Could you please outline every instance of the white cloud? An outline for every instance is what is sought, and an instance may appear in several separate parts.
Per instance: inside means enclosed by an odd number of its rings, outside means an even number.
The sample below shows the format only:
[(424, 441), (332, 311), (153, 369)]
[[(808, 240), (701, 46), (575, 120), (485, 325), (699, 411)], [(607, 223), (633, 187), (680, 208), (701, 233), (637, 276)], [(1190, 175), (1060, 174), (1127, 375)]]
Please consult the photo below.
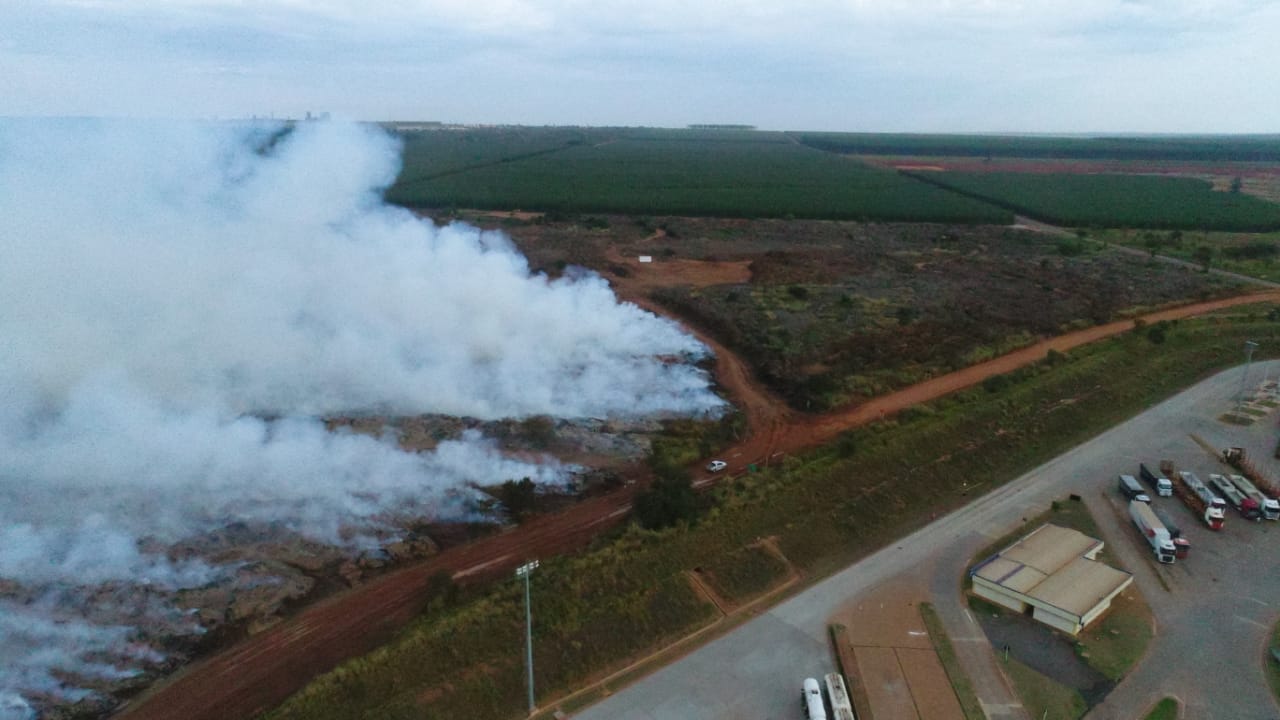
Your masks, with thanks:
[[(780, 128), (1267, 131), (1280, 105), (1280, 97), (1260, 90), (1277, 85), (1280, 53), (1268, 39), (1280, 34), (1280, 9), (1272, 3), (1243, 0), (1087, 0), (1056, 2), (1021, 0), (817, 0), (799, 3), (662, 0), (601, 3), (572, 0), (361, 2), (353, 0), (201, 0), (50, 3), (23, 0), (0, 7), (0, 24), (9, 30), (0, 41), (0, 114), (115, 114), (156, 116), (298, 115), (310, 109), (369, 119), (414, 118), (477, 122), (675, 124), (714, 118)], [(1146, 112), (1156, 92), (1160, 113)]]

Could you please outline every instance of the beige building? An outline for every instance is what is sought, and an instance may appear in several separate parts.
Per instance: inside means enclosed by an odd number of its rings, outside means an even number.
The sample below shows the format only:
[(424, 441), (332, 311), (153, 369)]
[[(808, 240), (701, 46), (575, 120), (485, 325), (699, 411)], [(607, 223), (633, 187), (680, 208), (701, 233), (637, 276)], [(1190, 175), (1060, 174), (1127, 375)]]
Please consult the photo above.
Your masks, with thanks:
[(1105, 543), (1072, 529), (1045, 524), (1011, 546), (974, 567), (970, 573), (975, 594), (1000, 605), (1026, 614), (1059, 630), (1075, 635), (1109, 608), (1111, 600), (1133, 581), (1132, 575), (1099, 562), (1095, 559)]

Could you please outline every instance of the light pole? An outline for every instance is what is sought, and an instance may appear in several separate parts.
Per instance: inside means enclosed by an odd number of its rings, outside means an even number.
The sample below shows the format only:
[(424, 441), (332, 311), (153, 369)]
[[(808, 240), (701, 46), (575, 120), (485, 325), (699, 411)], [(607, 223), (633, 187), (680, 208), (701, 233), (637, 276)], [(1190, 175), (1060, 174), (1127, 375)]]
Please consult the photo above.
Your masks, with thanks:
[(1248, 379), (1253, 351), (1258, 347), (1258, 343), (1250, 340), (1246, 340), (1245, 345), (1246, 363), (1242, 377), (1241, 386), (1237, 401), (1237, 413), (1241, 409)]
[(533, 570), (537, 568), (539, 563), (536, 559), (516, 568), (515, 575), (524, 579), (526, 622), (526, 657), (528, 700), (529, 716), (533, 715), (536, 709), (535, 703), (531, 619), (530, 592), (530, 576)]

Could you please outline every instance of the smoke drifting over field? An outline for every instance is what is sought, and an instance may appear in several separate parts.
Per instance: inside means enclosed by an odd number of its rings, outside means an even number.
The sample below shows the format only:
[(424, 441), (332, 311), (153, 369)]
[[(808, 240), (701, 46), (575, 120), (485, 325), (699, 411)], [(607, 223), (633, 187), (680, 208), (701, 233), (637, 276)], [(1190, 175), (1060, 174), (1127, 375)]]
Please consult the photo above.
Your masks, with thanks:
[(276, 127), (9, 122), (0, 128), (0, 475), (0, 718), (25, 716), (19, 694), (34, 691), (75, 697), (55, 671), (102, 678), (149, 659), (147, 649), (129, 645), (129, 628), (47, 621), (68, 588), (105, 583), (141, 583), (170, 588), (197, 586), (223, 570), (203, 561), (167, 557), (163, 547), (236, 522), (269, 522), (316, 541), (359, 546), (390, 512), (438, 517), (460, 512), (468, 483), (529, 476), (548, 484), (562, 477), (559, 466), (511, 461), (478, 435), (444, 443), (430, 454), (408, 454), (375, 437), (328, 432), (317, 417), (337, 413), (454, 414), (487, 419), (542, 414), (564, 417), (703, 412), (719, 406), (704, 374), (687, 364), (662, 363), (657, 356), (698, 357), (706, 351), (672, 324), (618, 301), (595, 275), (554, 281), (531, 275), (524, 259), (504, 237), (459, 225), (437, 228), (379, 199), (399, 168), (396, 142), (378, 131), (350, 124), (307, 124), (287, 133)]

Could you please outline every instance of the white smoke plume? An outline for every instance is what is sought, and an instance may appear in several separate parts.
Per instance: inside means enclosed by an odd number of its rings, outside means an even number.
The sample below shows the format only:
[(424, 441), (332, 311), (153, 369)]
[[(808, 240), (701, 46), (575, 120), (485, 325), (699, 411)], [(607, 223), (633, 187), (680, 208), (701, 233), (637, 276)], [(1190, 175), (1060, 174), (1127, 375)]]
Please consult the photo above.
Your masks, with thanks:
[[(554, 281), (531, 275), (525, 260), (504, 237), (458, 224), (440, 228), (381, 202), (381, 192), (398, 173), (398, 145), (378, 129), (335, 122), (295, 127), (80, 121), (6, 121), (0, 124), (0, 580), (40, 594), (69, 586), (132, 582), (171, 588), (198, 586), (219, 571), (199, 561), (170, 559), (158, 548), (239, 521), (271, 522), (318, 542), (352, 544), (390, 510), (439, 517), (461, 512), (468, 484), (528, 476), (546, 484), (562, 478), (560, 466), (510, 460), (478, 435), (443, 443), (430, 454), (409, 454), (376, 437), (328, 432), (318, 418), (328, 414), (455, 414), (487, 419), (543, 414), (565, 417), (707, 412), (721, 406), (703, 373), (688, 363), (664, 363), (659, 356), (701, 357), (706, 350), (674, 325), (615, 299), (605, 282), (592, 274)], [(57, 677), (129, 671), (97, 658), (119, 658), (129, 628), (41, 622), (43, 605), (0, 604), (0, 716), (26, 714), (22, 692), (49, 692)]]

